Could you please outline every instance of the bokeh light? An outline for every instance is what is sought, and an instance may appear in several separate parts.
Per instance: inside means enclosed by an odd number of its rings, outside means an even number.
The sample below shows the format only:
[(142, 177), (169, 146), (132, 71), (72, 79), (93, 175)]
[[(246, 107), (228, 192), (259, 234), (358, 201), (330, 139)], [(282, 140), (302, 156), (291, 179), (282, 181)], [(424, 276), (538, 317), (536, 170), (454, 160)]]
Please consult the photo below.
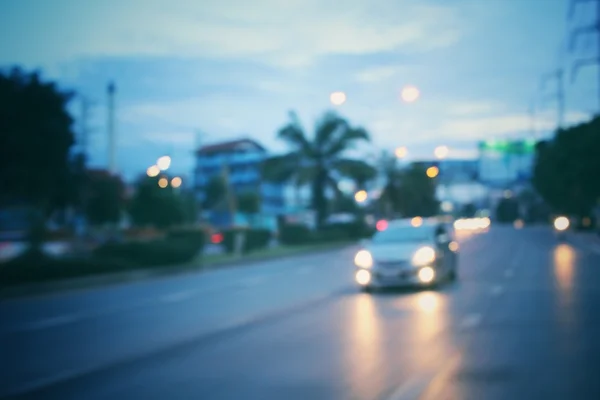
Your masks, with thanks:
[(157, 161), (157, 165), (160, 170), (163, 171), (167, 170), (170, 166), (171, 162), (171, 157), (167, 156), (161, 156)]
[(159, 187), (164, 188), (166, 188), (168, 185), (168, 179), (163, 177), (164, 178), (160, 178), (158, 182)]
[(404, 146), (403, 146), (395, 149), (395, 156), (400, 159), (401, 159), (407, 156), (408, 151), (406, 147)]
[(443, 159), (447, 157), (449, 152), (449, 148), (446, 146), (439, 146), (434, 149), (434, 154), (437, 159)]
[(341, 105), (345, 103), (347, 98), (345, 93), (340, 91), (337, 91), (330, 94), (330, 102), (334, 105)]
[(426, 173), (429, 178), (434, 178), (438, 176), (439, 172), (439, 171), (438, 167), (434, 166), (430, 166), (426, 171)]
[(147, 169), (147, 176), (150, 177), (157, 177), (160, 172), (160, 170), (158, 166), (157, 165), (153, 165)]
[(361, 203), (365, 202), (367, 200), (368, 196), (367, 192), (365, 190), (361, 190), (357, 192), (356, 193), (354, 197), (356, 202)]
[(176, 188), (180, 187), (182, 183), (182, 179), (179, 177), (174, 177), (171, 181), (171, 183), (172, 187)]
[(401, 94), (401, 99), (405, 102), (410, 103), (414, 102), (420, 97), (420, 93), (419, 89), (414, 86), (406, 86), (402, 89)]

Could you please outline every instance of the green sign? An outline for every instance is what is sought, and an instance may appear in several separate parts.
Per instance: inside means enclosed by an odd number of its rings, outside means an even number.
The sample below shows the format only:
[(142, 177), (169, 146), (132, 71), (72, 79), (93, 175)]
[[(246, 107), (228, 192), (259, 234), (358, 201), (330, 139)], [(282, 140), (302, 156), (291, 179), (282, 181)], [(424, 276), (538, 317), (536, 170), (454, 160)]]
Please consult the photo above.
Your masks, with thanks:
[(479, 149), (482, 151), (494, 152), (508, 154), (533, 154), (535, 150), (536, 141), (533, 139), (529, 139), (525, 140), (490, 140), (484, 141), (479, 143)]

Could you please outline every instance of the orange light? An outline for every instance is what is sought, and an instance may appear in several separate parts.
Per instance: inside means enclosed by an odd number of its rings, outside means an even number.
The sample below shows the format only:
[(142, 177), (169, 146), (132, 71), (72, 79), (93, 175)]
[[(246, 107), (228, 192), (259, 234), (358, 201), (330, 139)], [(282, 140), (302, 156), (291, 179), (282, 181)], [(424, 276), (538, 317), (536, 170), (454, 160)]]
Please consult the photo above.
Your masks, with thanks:
[(434, 166), (430, 166), (426, 171), (427, 176), (430, 178), (434, 178), (439, 175), (439, 171), (438, 167)]
[(417, 216), (417, 217), (412, 218), (411, 223), (412, 226), (414, 227), (418, 227), (422, 225), (423, 221), (423, 219), (422, 218)]
[(175, 188), (176, 188), (180, 187), (182, 183), (182, 179), (179, 177), (174, 177), (171, 181), (171, 185)]

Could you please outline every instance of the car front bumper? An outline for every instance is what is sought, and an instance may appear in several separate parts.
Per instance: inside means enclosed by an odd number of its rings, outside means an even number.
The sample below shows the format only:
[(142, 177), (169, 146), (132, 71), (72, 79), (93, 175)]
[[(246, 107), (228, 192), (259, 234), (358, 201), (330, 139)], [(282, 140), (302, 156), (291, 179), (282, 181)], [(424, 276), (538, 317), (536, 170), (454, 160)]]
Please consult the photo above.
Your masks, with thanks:
[[(427, 286), (436, 282), (438, 277), (437, 269), (433, 266), (425, 266), (421, 267), (414, 267), (394, 270), (377, 268), (368, 269), (356, 268), (355, 276), (360, 271), (367, 271), (370, 275), (370, 279), (368, 283), (360, 282), (356, 279), (358, 286), (378, 288), (390, 287), (413, 286)], [(435, 275), (432, 281), (425, 282), (419, 278), (419, 271), (424, 268), (431, 268), (435, 271)]]

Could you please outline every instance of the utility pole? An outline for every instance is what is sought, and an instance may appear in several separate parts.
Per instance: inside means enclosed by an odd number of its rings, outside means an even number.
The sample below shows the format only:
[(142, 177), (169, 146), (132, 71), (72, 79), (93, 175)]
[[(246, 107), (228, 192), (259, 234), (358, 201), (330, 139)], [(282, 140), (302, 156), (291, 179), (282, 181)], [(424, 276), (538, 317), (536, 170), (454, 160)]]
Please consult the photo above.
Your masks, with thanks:
[(564, 83), (564, 70), (560, 68), (543, 76), (541, 81), (540, 90), (543, 91), (545, 90), (548, 82), (552, 80), (556, 80), (556, 92), (552, 96), (556, 98), (557, 106), (557, 128), (562, 129), (564, 125), (565, 102)]
[(87, 97), (81, 94), (80, 98), (81, 102), (80, 105), (81, 109), (79, 133), (80, 134), (79, 141), (80, 150), (84, 157), (87, 162), (88, 156), (88, 150), (89, 136), (90, 130), (88, 125), (90, 114), (90, 108), (95, 104)]
[(112, 174), (117, 174), (116, 157), (116, 149), (115, 126), (115, 100), (115, 96), (116, 88), (114, 82), (111, 81), (107, 86), (108, 104), (108, 153), (109, 169)]
[(572, 67), (571, 78), (571, 82), (574, 82), (580, 69), (586, 66), (598, 65), (598, 73), (597, 77), (598, 91), (598, 105), (600, 110), (600, 0), (571, 0), (569, 11), (569, 20), (572, 20), (577, 5), (583, 3), (595, 3), (596, 7), (596, 19), (592, 24), (585, 26), (577, 27), (571, 31), (569, 43), (569, 52), (574, 52), (578, 38), (582, 35), (587, 34), (593, 34), (598, 36), (596, 56), (592, 58), (582, 59), (575, 60)]
[(530, 134), (532, 139), (536, 139), (537, 135), (536, 124), (536, 107), (535, 100), (532, 100), (529, 106), (530, 129)]

